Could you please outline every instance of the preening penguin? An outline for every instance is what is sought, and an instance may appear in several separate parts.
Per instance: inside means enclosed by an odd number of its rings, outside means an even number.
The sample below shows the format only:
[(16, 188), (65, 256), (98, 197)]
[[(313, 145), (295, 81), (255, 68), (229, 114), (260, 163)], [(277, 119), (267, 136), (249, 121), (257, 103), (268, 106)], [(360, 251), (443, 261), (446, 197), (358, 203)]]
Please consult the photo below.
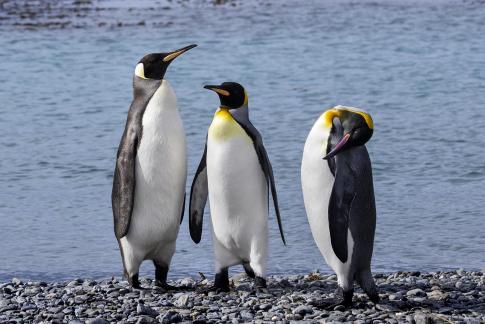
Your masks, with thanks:
[(266, 288), (267, 227), (269, 187), (272, 195), (281, 237), (285, 243), (281, 222), (272, 168), (260, 134), (250, 121), (248, 115), (248, 95), (240, 83), (226, 82), (219, 85), (208, 85), (204, 87), (217, 93), (220, 99), (220, 107), (216, 112), (208, 132), (205, 149), (191, 188), (189, 215), (190, 233), (195, 243), (200, 242), (201, 238), (203, 213), (208, 195), (210, 203), (216, 274), (214, 290), (229, 291), (228, 267), (242, 263), (247, 274), (255, 279), (256, 288)]
[(301, 178), (305, 207), (313, 236), (328, 265), (337, 273), (339, 287), (343, 290), (343, 306), (350, 306), (352, 302), (354, 280), (357, 281), (373, 302), (377, 303), (379, 298), (371, 272), (371, 261), (376, 221), (376, 213), (371, 164), (365, 144), (373, 135), (373, 122), (371, 116), (362, 110), (352, 107), (338, 106), (323, 113), (316, 122), (309, 134), (305, 144), (301, 169)]
[(144, 56), (137, 64), (133, 81), (134, 97), (129, 110), (125, 128), (117, 154), (112, 193), (112, 204), (115, 234), (120, 247), (125, 275), (133, 288), (139, 288), (138, 271), (143, 260), (153, 260), (156, 271), (156, 285), (166, 288), (174, 288), (166, 284), (167, 274), (174, 251), (180, 223), (184, 213), (186, 174), (186, 144), (184, 128), (178, 112), (175, 93), (169, 83), (164, 77), (167, 67), (178, 56), (196, 46), (191, 45), (169, 53), (155, 53)]

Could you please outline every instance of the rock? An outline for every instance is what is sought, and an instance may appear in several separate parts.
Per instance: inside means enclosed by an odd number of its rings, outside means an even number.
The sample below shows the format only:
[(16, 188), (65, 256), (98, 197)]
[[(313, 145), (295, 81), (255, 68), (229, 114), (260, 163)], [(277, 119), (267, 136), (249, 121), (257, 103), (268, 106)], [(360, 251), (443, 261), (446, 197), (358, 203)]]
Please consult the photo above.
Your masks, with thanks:
[(192, 287), (196, 285), (196, 281), (194, 279), (190, 278), (185, 278), (181, 280), (180, 283), (181, 286)]
[(241, 319), (246, 322), (249, 321), (253, 320), (254, 316), (251, 312), (244, 310), (242, 311), (241, 311), (239, 315), (240, 315)]
[(259, 310), (260, 309), (264, 311), (266, 311), (272, 308), (272, 305), (270, 304), (262, 304), (259, 306)]
[(299, 314), (303, 317), (308, 314), (312, 314), (313, 313), (313, 309), (310, 306), (302, 305), (297, 307), (293, 310), (293, 314)]
[(163, 315), (161, 319), (161, 323), (167, 324), (170, 323), (177, 323), (182, 321), (182, 318), (180, 314), (174, 311), (169, 311)]
[(427, 297), (430, 299), (437, 300), (444, 300), (447, 295), (440, 290), (432, 290), (431, 292), (427, 293)]
[(101, 318), (96, 318), (94, 319), (90, 319), (86, 320), (85, 324), (109, 324), (105, 319)]
[(149, 316), (145, 315), (141, 315), (138, 319), (136, 323), (137, 324), (144, 324), (157, 323), (157, 321), (153, 318)]
[(426, 295), (426, 293), (421, 289), (420, 288), (416, 288), (416, 289), (409, 290), (406, 294), (409, 297), (425, 297)]
[(333, 310), (336, 311), (344, 311), (345, 309), (346, 308), (342, 305), (339, 305), (335, 306)]
[(397, 308), (387, 304), (385, 304), (380, 303), (375, 305), (375, 308), (378, 310), (389, 312), (395, 312), (399, 310)]
[(189, 294), (184, 294), (180, 296), (174, 303), (175, 306), (182, 308), (186, 307), (189, 301)]
[(414, 319), (416, 323), (417, 324), (431, 324), (431, 318), (427, 315), (423, 313), (418, 313), (414, 315)]
[(155, 317), (159, 315), (159, 313), (150, 307), (140, 303), (137, 306), (136, 311), (138, 315), (146, 315)]
[(14, 277), (13, 279), (12, 277), (11, 283), (17, 286), (22, 284), (22, 281), (19, 279)]

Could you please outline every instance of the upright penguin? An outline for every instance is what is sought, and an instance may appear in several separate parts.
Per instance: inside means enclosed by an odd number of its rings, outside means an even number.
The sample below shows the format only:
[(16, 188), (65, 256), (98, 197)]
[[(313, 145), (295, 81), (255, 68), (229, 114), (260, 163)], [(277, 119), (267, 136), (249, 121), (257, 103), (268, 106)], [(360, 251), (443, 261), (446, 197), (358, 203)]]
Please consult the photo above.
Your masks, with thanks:
[(376, 213), (371, 164), (365, 144), (373, 135), (373, 122), (371, 116), (362, 110), (353, 107), (337, 106), (322, 114), (311, 129), (305, 144), (301, 169), (301, 178), (305, 207), (313, 236), (328, 265), (336, 272), (339, 286), (343, 292), (342, 304), (349, 307), (352, 303), (354, 279), (355, 279), (375, 304), (379, 299), (371, 271), (371, 261), (376, 221)]
[(189, 215), (190, 233), (195, 244), (201, 241), (202, 223), (205, 204), (208, 196), (210, 203), (216, 275), (214, 289), (229, 292), (228, 267), (242, 263), (247, 274), (255, 279), (255, 285), (257, 289), (266, 287), (267, 227), (269, 191), (270, 186), (281, 237), (285, 244), (280, 216), (272, 168), (260, 135), (248, 118), (248, 95), (239, 83), (225, 82), (220, 85), (207, 85), (203, 87), (218, 93), (220, 100), (220, 107), (216, 112), (208, 131), (205, 149), (191, 187)]
[(156, 271), (156, 285), (168, 289), (172, 288), (166, 281), (171, 259), (175, 251), (176, 240), (184, 211), (186, 175), (186, 142), (184, 128), (178, 112), (175, 94), (169, 82), (163, 78), (168, 66), (177, 56), (197, 46), (194, 44), (169, 53), (155, 53), (144, 56), (137, 64), (133, 81), (134, 97), (129, 111), (125, 128), (117, 154), (112, 193), (112, 205), (114, 220), (114, 228), (121, 252), (125, 275), (133, 288), (140, 288), (138, 277), (139, 265), (145, 260), (153, 260)]

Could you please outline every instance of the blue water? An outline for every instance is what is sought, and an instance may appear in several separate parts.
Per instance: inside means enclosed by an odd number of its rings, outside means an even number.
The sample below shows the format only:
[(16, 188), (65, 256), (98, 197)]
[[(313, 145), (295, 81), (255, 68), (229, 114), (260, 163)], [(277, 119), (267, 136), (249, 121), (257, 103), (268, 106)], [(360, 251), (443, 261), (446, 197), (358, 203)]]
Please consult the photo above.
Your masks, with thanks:
[[(68, 27), (64, 29), (26, 28), (2, 25), (0, 33), (0, 280), (16, 277), (49, 280), (82, 277), (98, 278), (121, 274), (122, 264), (113, 231), (110, 197), (115, 156), (132, 96), (131, 80), (135, 64), (145, 53), (175, 49), (195, 42), (200, 46), (175, 61), (166, 75), (176, 91), (188, 139), (188, 190), (203, 150), (206, 131), (218, 102), (216, 97), (202, 88), (203, 84), (233, 80), (244, 84), (250, 95), (250, 118), (262, 134), (274, 168), (288, 246), (282, 246), (273, 212), (270, 216), (270, 242), (269, 273), (300, 273), (315, 269), (329, 271), (312, 238), (303, 205), (299, 175), (303, 144), (314, 121), (323, 110), (337, 104), (361, 107), (372, 113), (375, 124), (374, 136), (367, 145), (373, 164), (378, 219), (373, 264), (374, 271), (419, 270), (438, 270), (454, 268), (480, 269), (485, 267), (484, 185), (485, 175), (485, 4), (481, 2), (318, 2), (289, 1), (251, 1), (238, 6), (186, 5), (163, 10), (141, 10), (113, 9), (113, 15), (125, 23), (146, 19), (145, 26), (116, 27), (110, 23), (97, 25), (95, 16), (83, 20), (96, 22), (81, 28)], [(213, 272), (213, 260), (207, 213), (202, 242), (197, 246), (189, 239), (187, 215), (180, 230), (170, 278)], [(152, 265), (147, 262), (142, 269), (141, 275), (152, 275)]]

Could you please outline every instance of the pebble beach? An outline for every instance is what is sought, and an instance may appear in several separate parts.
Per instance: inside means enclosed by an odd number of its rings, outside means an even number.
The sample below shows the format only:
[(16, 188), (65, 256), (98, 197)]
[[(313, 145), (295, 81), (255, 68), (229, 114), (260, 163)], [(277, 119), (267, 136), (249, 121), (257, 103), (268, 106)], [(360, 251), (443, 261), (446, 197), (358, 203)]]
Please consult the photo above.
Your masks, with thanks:
[(304, 275), (268, 276), (268, 291), (255, 291), (251, 280), (244, 274), (236, 274), (230, 279), (231, 293), (201, 292), (213, 283), (202, 274), (197, 278), (186, 278), (170, 282), (174, 285), (186, 287), (182, 290), (166, 292), (154, 286), (152, 280), (145, 278), (141, 280), (142, 290), (131, 289), (126, 281), (116, 278), (98, 281), (83, 279), (61, 282), (50, 282), (25, 281), (15, 278), (0, 285), (0, 323), (83, 323), (96, 324), (117, 322), (122, 323), (258, 323), (275, 322), (288, 323), (298, 321), (309, 323), (349, 322), (360, 323), (485, 323), (485, 276), (482, 270), (473, 272), (459, 270), (451, 272), (400, 272), (388, 274), (375, 274), (374, 277), (379, 288), (381, 301), (376, 305), (370, 302), (360, 289), (356, 287), (353, 309), (346, 309), (342, 306), (326, 309), (322, 307), (322, 302), (332, 302), (336, 295), (336, 275), (314, 272)]

